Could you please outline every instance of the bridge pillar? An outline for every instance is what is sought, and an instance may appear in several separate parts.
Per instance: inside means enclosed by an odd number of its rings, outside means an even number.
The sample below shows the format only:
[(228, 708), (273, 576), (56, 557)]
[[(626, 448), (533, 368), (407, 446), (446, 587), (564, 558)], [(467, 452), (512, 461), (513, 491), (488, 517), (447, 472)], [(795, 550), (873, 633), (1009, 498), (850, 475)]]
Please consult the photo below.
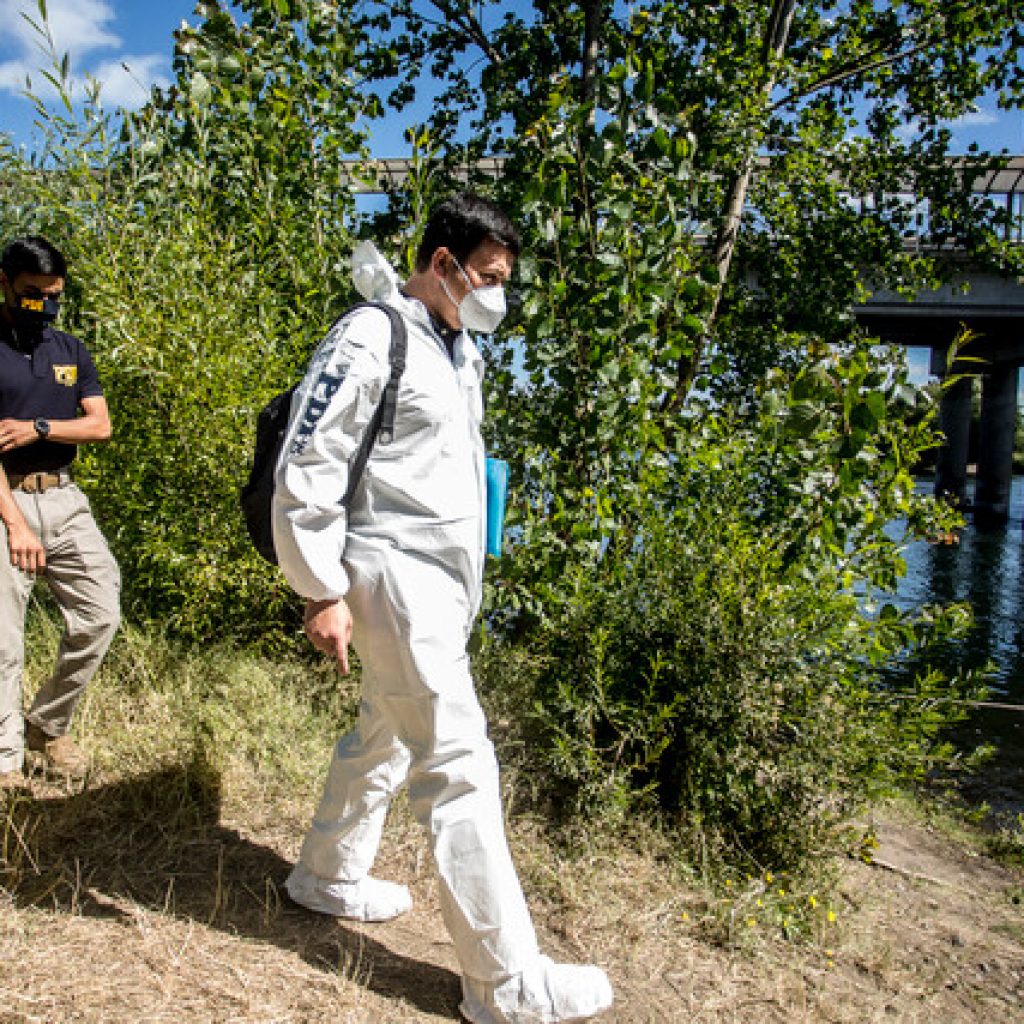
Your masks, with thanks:
[(968, 451), (972, 408), (972, 379), (964, 376), (945, 390), (942, 395), (940, 407), (940, 427), (945, 437), (945, 442), (938, 452), (936, 468), (935, 489), (936, 496), (945, 498), (962, 507), (966, 504)]
[(1016, 426), (1018, 370), (1016, 364), (998, 363), (983, 375), (983, 381), (976, 491), (975, 496), (975, 521), (980, 525), (1004, 525), (1008, 520), (1012, 475), (1013, 452)]

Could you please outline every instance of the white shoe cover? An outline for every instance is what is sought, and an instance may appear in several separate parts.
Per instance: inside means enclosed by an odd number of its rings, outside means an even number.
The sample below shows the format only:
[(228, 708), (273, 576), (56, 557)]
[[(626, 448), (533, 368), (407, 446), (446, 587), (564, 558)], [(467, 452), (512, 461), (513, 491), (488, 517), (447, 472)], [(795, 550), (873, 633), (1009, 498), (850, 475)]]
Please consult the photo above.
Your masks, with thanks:
[(285, 883), (285, 888), (293, 901), (311, 910), (333, 916), (367, 922), (382, 922), (398, 916), (411, 908), (412, 898), (406, 886), (367, 876), (356, 882), (331, 881), (319, 878), (301, 863), (296, 864)]
[(542, 955), (534, 966), (495, 987), (463, 976), (463, 1000), (459, 1011), (473, 1024), (566, 1024), (570, 1022), (587, 1020), (609, 1008), (613, 1000), (612, 988), (604, 971), (594, 966), (557, 964)]

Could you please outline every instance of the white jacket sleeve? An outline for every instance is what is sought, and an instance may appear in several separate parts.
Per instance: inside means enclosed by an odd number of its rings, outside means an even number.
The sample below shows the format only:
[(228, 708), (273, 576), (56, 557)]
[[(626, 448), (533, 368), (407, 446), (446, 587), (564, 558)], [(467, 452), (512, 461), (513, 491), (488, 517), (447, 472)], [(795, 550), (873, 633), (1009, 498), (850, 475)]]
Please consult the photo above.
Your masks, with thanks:
[(347, 511), (340, 503), (348, 487), (350, 462), (359, 446), (389, 376), (390, 323), (384, 313), (365, 309), (335, 325), (321, 344), (293, 397), (288, 431), (276, 471), (272, 518), (274, 541), (280, 567), (290, 585), (302, 598), (324, 600), (343, 596), (349, 588), (349, 579), (342, 562), (347, 533)]

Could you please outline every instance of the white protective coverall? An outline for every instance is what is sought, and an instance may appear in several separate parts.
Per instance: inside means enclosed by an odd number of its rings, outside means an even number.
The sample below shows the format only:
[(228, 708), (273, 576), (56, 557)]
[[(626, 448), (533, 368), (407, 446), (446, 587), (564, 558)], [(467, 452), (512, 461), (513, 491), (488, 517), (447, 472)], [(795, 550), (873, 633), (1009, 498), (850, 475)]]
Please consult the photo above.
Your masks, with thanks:
[[(374, 309), (360, 310), (334, 327), (319, 347), (293, 401), (292, 420), (277, 473), (273, 526), (280, 565), (293, 589), (310, 600), (345, 597), (353, 616), (353, 643), (362, 664), (362, 699), (357, 728), (336, 743), (322, 799), (296, 866), (322, 879), (353, 883), (369, 876), (390, 798), (407, 779), (413, 812), (427, 830), (439, 873), (442, 909), (463, 972), (464, 1010), (472, 1020), (552, 1020), (550, 1003), (536, 1017), (495, 1014), (503, 1001), (523, 1005), (521, 972), (537, 977), (538, 990), (552, 987), (540, 974), (560, 967), (539, 954), (534, 930), (506, 843), (496, 761), (470, 673), (466, 642), (480, 602), (484, 548), (484, 451), (480, 432), (482, 359), (465, 331), (459, 334), (450, 357), (423, 304), (402, 294), (396, 274), (371, 245), (364, 243), (353, 256), (356, 285), (365, 298), (386, 301), (404, 316), (408, 331), (407, 365), (401, 381), (393, 441), (375, 444), (347, 513), (337, 505), (348, 485), (348, 466), (389, 377), (390, 326), (386, 317)], [(597, 988), (608, 983), (596, 968), (572, 968), (597, 972)]]

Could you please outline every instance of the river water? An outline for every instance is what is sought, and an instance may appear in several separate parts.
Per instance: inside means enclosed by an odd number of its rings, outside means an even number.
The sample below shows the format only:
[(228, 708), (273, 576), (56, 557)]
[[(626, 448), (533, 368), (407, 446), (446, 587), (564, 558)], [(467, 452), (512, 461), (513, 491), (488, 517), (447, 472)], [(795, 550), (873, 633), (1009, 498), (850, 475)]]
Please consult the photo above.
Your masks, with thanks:
[[(989, 681), (989, 706), (974, 710), (960, 735), (966, 742), (990, 741), (998, 749), (991, 766), (1018, 780), (1024, 776), (1024, 610), (1024, 476), (1013, 479), (1009, 522), (1005, 528), (981, 531), (969, 522), (957, 545), (914, 543), (905, 554), (908, 571), (898, 590), (895, 601), (906, 609), (928, 603), (968, 602), (974, 611), (975, 623), (970, 635), (950, 656), (971, 668), (991, 661), (996, 669)], [(918, 486), (930, 493), (932, 483), (923, 481)]]

